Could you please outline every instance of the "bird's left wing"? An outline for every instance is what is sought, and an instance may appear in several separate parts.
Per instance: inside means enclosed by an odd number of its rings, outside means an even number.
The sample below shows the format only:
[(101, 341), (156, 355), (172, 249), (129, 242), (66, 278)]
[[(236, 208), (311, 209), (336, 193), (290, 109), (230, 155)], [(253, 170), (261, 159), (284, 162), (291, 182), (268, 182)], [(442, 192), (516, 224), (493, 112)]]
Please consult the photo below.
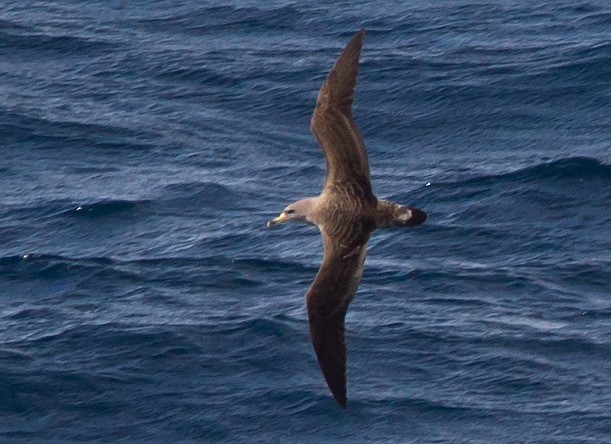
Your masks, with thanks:
[(346, 351), (344, 331), (344, 320), (348, 306), (355, 294), (361, 280), (366, 253), (366, 245), (369, 235), (365, 235), (356, 243), (344, 245), (337, 239), (333, 239), (323, 232), (324, 258), (320, 268), (306, 295), (311, 340), (313, 344), (321, 370), (329, 388), (336, 400), (342, 407), (346, 409)]
[(352, 116), (352, 107), (354, 91), (357, 82), (359, 59), (364, 38), (364, 31), (360, 30), (350, 41), (341, 53), (319, 92), (316, 105), (311, 121), (311, 129), (321, 147), (327, 163), (327, 173), (323, 188), (337, 186), (350, 187), (353, 194), (357, 195), (364, 199), (374, 201), (370, 180), (370, 173), (367, 152), (362, 136)]

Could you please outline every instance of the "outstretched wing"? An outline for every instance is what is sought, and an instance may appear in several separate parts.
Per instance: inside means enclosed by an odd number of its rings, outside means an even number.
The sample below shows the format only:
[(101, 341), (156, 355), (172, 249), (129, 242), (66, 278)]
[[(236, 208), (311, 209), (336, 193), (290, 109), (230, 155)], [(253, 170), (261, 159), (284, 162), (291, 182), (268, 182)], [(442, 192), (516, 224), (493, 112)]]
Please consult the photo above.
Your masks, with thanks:
[(323, 262), (315, 278), (306, 295), (311, 339), (314, 347), (321, 370), (329, 388), (336, 400), (342, 407), (346, 409), (346, 350), (344, 334), (344, 320), (348, 306), (355, 294), (361, 280), (366, 253), (366, 244), (370, 233), (364, 233), (359, 242), (352, 245), (343, 245), (337, 239), (333, 239), (323, 232), (324, 256)]
[(370, 175), (367, 154), (363, 139), (353, 118), (351, 111), (358, 72), (359, 59), (364, 38), (364, 30), (360, 30), (351, 40), (341, 53), (322, 87), (318, 95), (316, 106), (311, 121), (311, 129), (322, 149), (326, 159), (327, 167), (327, 174), (323, 188), (335, 185), (352, 187), (354, 194), (368, 200), (374, 200), (370, 180)]

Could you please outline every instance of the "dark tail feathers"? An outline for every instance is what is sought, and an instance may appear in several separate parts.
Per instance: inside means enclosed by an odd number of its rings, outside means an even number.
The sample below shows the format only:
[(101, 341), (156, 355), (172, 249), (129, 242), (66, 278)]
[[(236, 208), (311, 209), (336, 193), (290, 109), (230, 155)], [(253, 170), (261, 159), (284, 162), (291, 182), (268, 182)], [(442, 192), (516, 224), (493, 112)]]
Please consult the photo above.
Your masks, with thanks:
[(405, 207), (398, 207), (394, 215), (393, 221), (393, 225), (398, 226), (416, 226), (421, 224), (425, 222), (427, 218), (427, 214), (423, 211), (419, 209), (415, 208)]

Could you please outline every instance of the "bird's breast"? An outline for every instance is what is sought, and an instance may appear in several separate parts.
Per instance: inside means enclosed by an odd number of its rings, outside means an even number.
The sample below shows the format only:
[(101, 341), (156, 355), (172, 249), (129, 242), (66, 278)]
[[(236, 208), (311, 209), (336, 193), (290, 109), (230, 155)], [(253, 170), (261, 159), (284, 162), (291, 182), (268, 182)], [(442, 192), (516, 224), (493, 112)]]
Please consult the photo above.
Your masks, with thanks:
[(317, 224), (321, 230), (331, 237), (351, 245), (360, 242), (360, 240), (368, 238), (369, 234), (375, 227), (375, 220), (374, 215), (365, 205), (350, 205), (350, 203), (342, 200), (335, 200), (331, 199), (329, 203), (322, 206), (322, 210), (317, 216)]

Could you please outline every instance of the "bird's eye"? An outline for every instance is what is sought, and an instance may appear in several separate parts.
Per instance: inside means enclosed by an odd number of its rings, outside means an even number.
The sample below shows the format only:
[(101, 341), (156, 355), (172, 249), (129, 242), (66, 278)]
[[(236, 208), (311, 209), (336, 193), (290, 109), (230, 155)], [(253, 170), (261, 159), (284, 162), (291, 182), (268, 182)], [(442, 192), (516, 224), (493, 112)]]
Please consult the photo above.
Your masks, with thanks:
[(287, 214), (291, 214), (295, 212), (295, 210), (293, 209), (289, 209), (284, 212)]

